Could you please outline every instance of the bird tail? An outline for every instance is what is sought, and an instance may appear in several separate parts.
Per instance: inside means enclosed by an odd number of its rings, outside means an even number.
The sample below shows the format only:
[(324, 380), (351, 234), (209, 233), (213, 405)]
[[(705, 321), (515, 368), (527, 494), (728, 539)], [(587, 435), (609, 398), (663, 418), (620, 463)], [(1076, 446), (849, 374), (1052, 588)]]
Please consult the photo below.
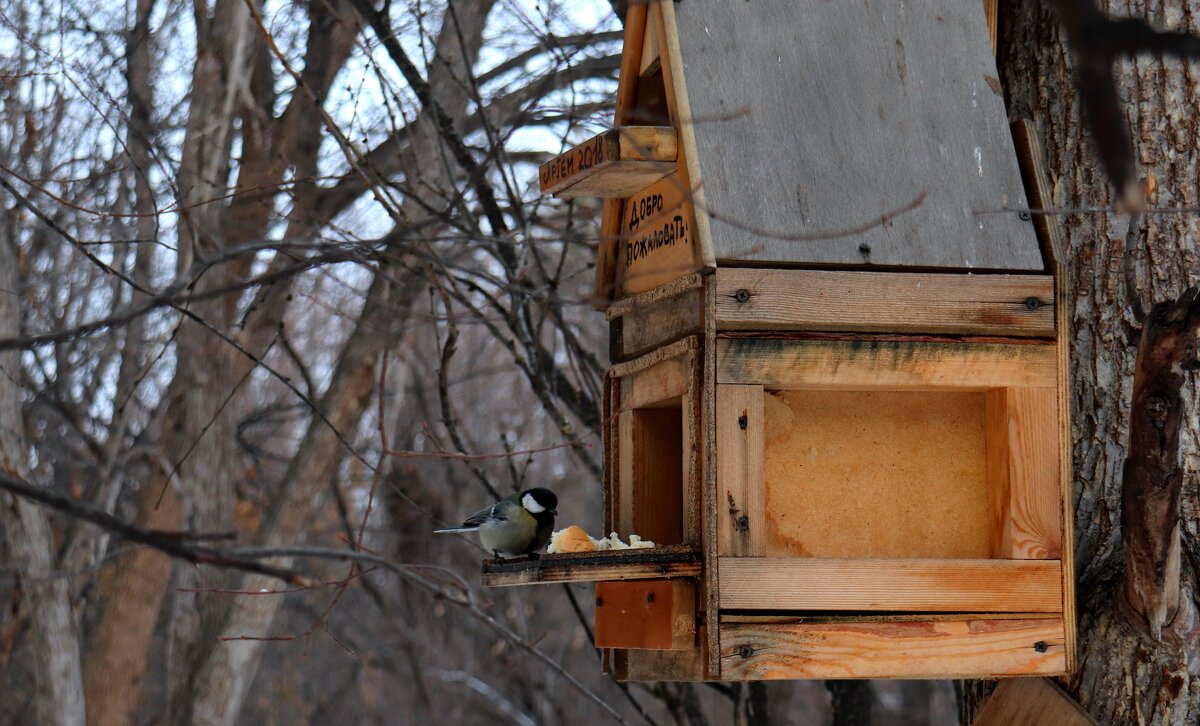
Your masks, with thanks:
[(463, 527), (459, 527), (435, 530), (434, 533), (462, 533), (471, 532), (477, 530), (478, 526), (467, 526)]

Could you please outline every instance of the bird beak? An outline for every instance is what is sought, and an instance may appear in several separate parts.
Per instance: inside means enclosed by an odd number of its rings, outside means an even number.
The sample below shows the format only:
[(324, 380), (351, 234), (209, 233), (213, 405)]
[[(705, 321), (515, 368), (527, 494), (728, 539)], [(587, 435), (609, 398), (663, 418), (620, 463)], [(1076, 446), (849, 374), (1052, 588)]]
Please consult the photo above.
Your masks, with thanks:
[(557, 516), (557, 511), (554, 509), (550, 509), (552, 510), (548, 510), (551, 515)]

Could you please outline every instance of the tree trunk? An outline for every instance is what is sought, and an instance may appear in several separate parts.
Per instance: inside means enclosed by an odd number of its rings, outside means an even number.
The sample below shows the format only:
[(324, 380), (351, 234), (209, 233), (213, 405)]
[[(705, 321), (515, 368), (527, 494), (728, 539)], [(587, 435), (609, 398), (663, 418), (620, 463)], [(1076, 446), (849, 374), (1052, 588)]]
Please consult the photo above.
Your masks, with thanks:
[[(37, 688), (34, 698), (35, 721), (40, 724), (81, 724), (84, 720), (84, 703), (77, 630), (69, 599), (69, 581), (56, 573), (55, 544), (45, 510), (32, 502), (10, 495), (0, 495), (0, 524), (12, 562), (17, 566), (25, 599), (22, 607), (29, 622), (30, 650), (33, 656), (33, 679)], [(20, 388), (22, 378), (19, 351), (0, 352), (0, 469), (28, 480), (27, 464), (29, 456), (25, 441)], [(9, 218), (8, 199), (0, 196), (0, 339), (20, 336), (20, 282), (18, 276), (15, 244), (9, 234), (15, 221)]]
[[(1196, 442), (1198, 401), (1193, 385), (1166, 397), (1165, 409), (1152, 400), (1163, 391), (1150, 384), (1154, 341), (1139, 343), (1136, 331), (1152, 301), (1172, 301), (1197, 280), (1197, 238), (1200, 222), (1196, 214), (1130, 215), (1083, 211), (1050, 217), (1063, 233), (1070, 272), (1071, 367), (1077, 584), (1079, 608), (1079, 670), (1066, 684), (1082, 705), (1103, 724), (1196, 724), (1200, 718), (1200, 660), (1194, 635), (1196, 562), (1180, 555), (1180, 539), (1196, 541), (1196, 488), (1193, 476), (1174, 499), (1163, 493), (1182, 481), (1178, 430), (1173, 442), (1160, 417), (1175, 415), (1185, 441)], [(1054, 208), (1079, 210), (1112, 206), (1114, 196), (1082, 124), (1070, 59), (1055, 15), (1035, 0), (1017, 0), (1002, 5), (1000, 70), (1011, 117), (1032, 119), (1045, 150)], [(1194, 71), (1179, 63), (1145, 57), (1117, 63), (1116, 73), (1149, 205), (1195, 208), (1200, 200), (1194, 144), (1200, 130)], [(1133, 13), (1154, 24), (1196, 33), (1200, 2), (1189, 0), (1164, 8), (1163, 4), (1099, 2), (1113, 16)], [(1181, 465), (1194, 472), (1198, 456), (1191, 450)], [(1194, 514), (1177, 527), (1180, 497), (1185, 511)]]

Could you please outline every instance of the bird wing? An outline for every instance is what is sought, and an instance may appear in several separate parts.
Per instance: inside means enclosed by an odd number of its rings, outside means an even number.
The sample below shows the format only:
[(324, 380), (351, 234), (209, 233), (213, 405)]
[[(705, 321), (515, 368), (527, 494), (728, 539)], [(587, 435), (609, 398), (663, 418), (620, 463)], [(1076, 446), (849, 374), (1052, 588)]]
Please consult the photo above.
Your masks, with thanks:
[(495, 512), (498, 504), (479, 511), (465, 519), (461, 526), (464, 528), (476, 528), (495, 516)]

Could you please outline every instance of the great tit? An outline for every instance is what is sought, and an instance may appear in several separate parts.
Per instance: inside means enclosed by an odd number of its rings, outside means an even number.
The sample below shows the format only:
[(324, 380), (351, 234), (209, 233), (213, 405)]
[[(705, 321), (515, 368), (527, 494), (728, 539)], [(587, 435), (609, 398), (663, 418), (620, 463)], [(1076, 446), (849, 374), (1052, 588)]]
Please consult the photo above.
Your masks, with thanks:
[(533, 554), (547, 544), (552, 534), (558, 498), (546, 488), (531, 488), (512, 495), (470, 516), (459, 527), (438, 530), (434, 533), (460, 533), (478, 531), (482, 546), (498, 559)]

